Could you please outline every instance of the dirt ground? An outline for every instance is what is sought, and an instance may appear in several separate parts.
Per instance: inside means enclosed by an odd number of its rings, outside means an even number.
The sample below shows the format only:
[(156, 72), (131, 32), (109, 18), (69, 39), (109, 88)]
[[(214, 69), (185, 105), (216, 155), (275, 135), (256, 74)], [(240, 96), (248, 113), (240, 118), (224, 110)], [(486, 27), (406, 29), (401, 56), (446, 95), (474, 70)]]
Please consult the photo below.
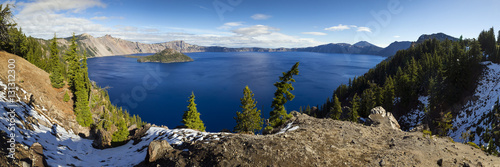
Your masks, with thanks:
[(318, 119), (299, 114), (290, 120), (293, 126), (299, 126), (297, 130), (280, 134), (266, 135), (255, 135), (235, 134), (219, 141), (186, 143), (179, 146), (174, 146), (174, 151), (169, 152), (161, 159), (151, 163), (143, 162), (137, 166), (265, 166), (500, 166), (500, 158), (485, 154), (484, 152), (471, 146), (454, 142), (448, 138), (424, 136), (422, 132), (405, 132), (385, 126), (374, 127), (351, 122), (326, 119)]

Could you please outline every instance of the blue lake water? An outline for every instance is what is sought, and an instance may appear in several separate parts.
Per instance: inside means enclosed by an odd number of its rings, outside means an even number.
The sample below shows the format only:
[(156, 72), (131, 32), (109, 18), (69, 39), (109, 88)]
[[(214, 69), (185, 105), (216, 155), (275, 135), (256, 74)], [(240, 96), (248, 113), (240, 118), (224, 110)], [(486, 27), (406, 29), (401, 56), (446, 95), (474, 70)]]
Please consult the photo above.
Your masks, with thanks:
[(258, 108), (262, 110), (263, 117), (268, 118), (273, 95), (276, 89), (273, 85), (283, 73), (289, 70), (299, 60), (299, 75), (294, 77), (296, 81), (293, 85), (295, 89), (292, 93), (296, 96), (294, 100), (287, 103), (285, 108), (289, 111), (298, 110), (300, 106), (310, 105), (314, 106), (323, 104), (332, 94), (335, 88), (342, 83), (347, 83), (349, 78), (363, 74), (386, 58), (370, 55), (331, 54), (304, 52), (277, 52), (273, 53), (253, 52), (230, 52), (226, 53), (214, 52), (205, 53), (186, 53), (195, 60), (192, 62), (163, 64), (159, 63), (138, 63), (136, 59), (119, 56), (104, 57), (88, 59), (89, 77), (101, 87), (109, 86), (108, 90), (110, 99), (113, 103), (126, 109), (132, 114), (140, 115), (143, 121), (159, 125), (165, 125), (171, 128), (181, 125), (182, 115), (188, 104), (187, 100), (193, 90), (195, 94), (197, 107), (208, 131), (218, 131), (226, 129), (234, 130), (236, 111), (240, 111), (240, 100), (243, 96), (243, 89), (247, 84), (255, 95)]

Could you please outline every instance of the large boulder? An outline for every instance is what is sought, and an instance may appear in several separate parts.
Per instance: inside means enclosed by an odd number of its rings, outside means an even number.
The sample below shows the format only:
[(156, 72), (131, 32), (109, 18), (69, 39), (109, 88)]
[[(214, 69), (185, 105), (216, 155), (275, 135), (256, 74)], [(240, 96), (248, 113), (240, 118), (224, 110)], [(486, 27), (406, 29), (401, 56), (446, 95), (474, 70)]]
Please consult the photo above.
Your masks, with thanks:
[(134, 145), (138, 144), (141, 140), (142, 142), (142, 137), (144, 137), (147, 133), (147, 132), (151, 127), (152, 125), (148, 123), (148, 124), (145, 125), (139, 128), (134, 129), (129, 131), (129, 138), (130, 140), (134, 140)]
[(95, 137), (94, 142), (93, 140), (92, 146), (95, 148), (102, 149), (111, 147), (112, 137), (111, 133), (105, 130), (101, 129), (97, 129), (94, 135)]
[(37, 142), (35, 143), (33, 143), (29, 150), (30, 154), (30, 158), (32, 163), (31, 166), (34, 167), (44, 167), (48, 166), (43, 153), (43, 148), (41, 144)]
[(154, 140), (149, 144), (146, 157), (146, 161), (151, 162), (153, 162), (159, 159), (165, 155), (167, 153), (172, 151), (173, 149), (170, 145), (166, 140)]
[(380, 106), (379, 106), (370, 110), (370, 114), (368, 118), (370, 119), (372, 125), (373, 124), (379, 126), (387, 126), (393, 129), (397, 129), (400, 130), (400, 126), (399, 124), (391, 112), (386, 112), (384, 108)]

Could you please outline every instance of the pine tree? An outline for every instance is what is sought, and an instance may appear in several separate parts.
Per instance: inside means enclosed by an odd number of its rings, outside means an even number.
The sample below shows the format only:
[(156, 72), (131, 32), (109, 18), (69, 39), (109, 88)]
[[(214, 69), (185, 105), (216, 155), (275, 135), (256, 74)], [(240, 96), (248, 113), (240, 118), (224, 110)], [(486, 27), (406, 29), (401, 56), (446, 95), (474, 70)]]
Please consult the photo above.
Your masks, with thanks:
[(362, 117), (368, 117), (369, 113), (372, 108), (376, 107), (376, 102), (375, 95), (373, 91), (373, 89), (369, 88), (371, 89), (365, 89), (367, 90), (363, 91), (362, 97), (361, 99), (360, 110), (358, 111)]
[(277, 89), (274, 95), (273, 101), (271, 107), (274, 109), (270, 112), (270, 116), (269, 120), (270, 126), (267, 126), (266, 129), (268, 131), (272, 130), (272, 128), (282, 125), (287, 119), (291, 117), (287, 112), (284, 106), (286, 102), (293, 100), (295, 96), (289, 91), (294, 90), (292, 83), (296, 81), (293, 79), (293, 75), (299, 75), (298, 65), (299, 67), (299, 61), (291, 68), (291, 70), (287, 72), (283, 72), (283, 76), (279, 77), (280, 81), (273, 84)]
[(66, 91), (64, 95), (63, 101), (66, 102), (68, 102), (70, 99), (68, 92)]
[(76, 97), (75, 108), (75, 114), (77, 118), (77, 122), (81, 125), (85, 127), (89, 127), (93, 122), (92, 117), (92, 113), (90, 112), (87, 89), (85, 89), (83, 75), (79, 72), (76, 76), (78, 80), (74, 81), (75, 82), (76, 94), (75, 92)]
[(65, 59), (68, 61), (69, 68), (68, 69), (67, 75), (68, 80), (68, 84), (73, 92), (76, 92), (75, 83), (75, 81), (79, 72), (81, 67), (77, 50), (76, 38), (74, 34), (71, 40), (71, 46), (70, 44), (69, 49), (66, 53)]
[(360, 100), (357, 94), (355, 94), (351, 102), (351, 105), (352, 107), (348, 115), (348, 120), (352, 122), (357, 122), (358, 120), (359, 115), (358, 114), (359, 106), (359, 102)]
[(238, 115), (234, 118), (238, 124), (234, 127), (234, 131), (240, 133), (254, 133), (262, 129), (263, 122), (263, 118), (261, 116), (261, 111), (256, 109), (255, 107), (257, 102), (253, 98), (254, 95), (247, 85), (244, 89), (243, 94), (244, 92), (244, 97), (240, 99), (241, 101), (241, 106), (242, 110), (243, 111), (235, 113)]
[(382, 105), (385, 110), (389, 112), (392, 112), (393, 105), (395, 97), (394, 82), (391, 76), (387, 77), (384, 86), (383, 105)]
[(119, 129), (117, 131), (113, 133), (112, 138), (112, 142), (122, 142), (126, 140), (127, 140), (129, 133), (126, 123), (126, 121), (122, 118), (121, 117), (115, 126)]
[(62, 67), (59, 58), (59, 51), (57, 47), (56, 35), (53, 36), (55, 37), (51, 40), (50, 47), (50, 62), (49, 67), (50, 75), (49, 77), (51, 81), (51, 85), (55, 88), (62, 88), (64, 85), (64, 78), (62, 75), (61, 69)]
[(188, 100), (189, 104), (187, 107), (189, 109), (185, 111), (183, 115), (183, 119), (181, 122), (188, 128), (197, 130), (201, 131), (205, 131), (205, 127), (203, 122), (200, 118), (200, 114), (197, 110), (195, 102), (195, 96), (193, 91), (192, 94), (190, 97), (189, 102)]
[(5, 41), (8, 41), (9, 37), (9, 33), (8, 32), (17, 25), (14, 21), (13, 18), (13, 14), (11, 10), (10, 9), (10, 5), (8, 4), (6, 4), (4, 8), (3, 4), (0, 4), (0, 46), (4, 47), (3, 46)]
[(342, 113), (341, 102), (340, 104), (339, 98), (338, 100), (336, 93), (334, 96), (333, 102), (333, 106), (330, 110), (331, 114), (331, 118), (335, 120), (339, 120)]
[(84, 86), (84, 87), (88, 93), (88, 96), (90, 96), (91, 86), (90, 79), (89, 79), (87, 63), (87, 58), (86, 51), (84, 51), (82, 63), (82, 71), (81, 71), (83, 76)]

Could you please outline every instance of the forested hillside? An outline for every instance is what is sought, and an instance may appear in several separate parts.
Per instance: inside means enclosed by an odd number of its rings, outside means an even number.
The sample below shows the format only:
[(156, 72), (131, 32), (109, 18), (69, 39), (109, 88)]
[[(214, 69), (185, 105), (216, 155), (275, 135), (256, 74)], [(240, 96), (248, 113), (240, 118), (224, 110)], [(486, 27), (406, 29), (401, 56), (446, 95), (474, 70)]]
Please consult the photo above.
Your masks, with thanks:
[(73, 35), (69, 45), (66, 50), (62, 50), (57, 41), (56, 34), (54, 34), (54, 38), (46, 45), (42, 45), (34, 38), (30, 36), (28, 37), (23, 33), (21, 28), (17, 28), (16, 24), (12, 17), (12, 13), (9, 6), (4, 7), (0, 5), (0, 23), (1, 30), (0, 33), (0, 50), (14, 54), (21, 57), (50, 74), (50, 82), (54, 89), (67, 89), (64, 96), (64, 102), (72, 101), (68, 105), (72, 104), (73, 112), (76, 117), (76, 121), (83, 127), (98, 130), (105, 130), (101, 133), (109, 133), (109, 143), (101, 147), (109, 147), (109, 144), (119, 144), (127, 140), (129, 134), (128, 127), (134, 125), (139, 127), (145, 124), (140, 117), (135, 115), (131, 116), (128, 112), (112, 104), (105, 89), (99, 87), (89, 79), (88, 75), (86, 51), (80, 51), (77, 42), (77, 38)]
[[(363, 75), (349, 80), (348, 84), (341, 84), (334, 92), (333, 97), (314, 112), (310, 110), (305, 112), (318, 117), (326, 117), (338, 112), (339, 105), (350, 107), (341, 119), (347, 120), (349, 116), (357, 113), (361, 117), (366, 118), (373, 107), (380, 106), (393, 113), (398, 118), (409, 113), (414, 110), (421, 110), (424, 114), (421, 123), (433, 133), (442, 136), (447, 136), (452, 128), (452, 121), (460, 112), (461, 107), (470, 99), (476, 89), (478, 81), (485, 67), (481, 62), (488, 61), (495, 63), (500, 63), (499, 39), (495, 40), (494, 30), (492, 28), (479, 34), (478, 39), (461, 39), (454, 41), (446, 40), (429, 39), (406, 50), (400, 50), (392, 59), (382, 62)], [(401, 122), (403, 129), (411, 129), (416, 126)], [(497, 130), (491, 134), (498, 134), (498, 128), (494, 127), (499, 124), (492, 124), (493, 128)], [(499, 144), (500, 138), (493, 138), (494, 143)], [(339, 103), (335, 102), (338, 97)], [(499, 117), (492, 117), (493, 120)]]

